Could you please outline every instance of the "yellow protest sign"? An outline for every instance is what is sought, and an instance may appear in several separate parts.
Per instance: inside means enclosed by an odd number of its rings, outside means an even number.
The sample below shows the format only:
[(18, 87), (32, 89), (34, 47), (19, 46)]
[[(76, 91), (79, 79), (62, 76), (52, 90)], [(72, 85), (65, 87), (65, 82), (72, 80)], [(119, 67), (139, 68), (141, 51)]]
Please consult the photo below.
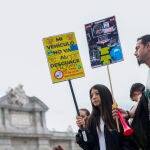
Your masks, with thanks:
[(46, 54), (50, 72), (52, 80), (53, 83), (71, 79), (85, 76), (82, 63), (80, 57), (78, 48), (76, 40), (75, 35), (72, 31), (71, 33), (67, 33), (58, 35), (52, 36), (45, 38), (43, 38), (43, 42)]

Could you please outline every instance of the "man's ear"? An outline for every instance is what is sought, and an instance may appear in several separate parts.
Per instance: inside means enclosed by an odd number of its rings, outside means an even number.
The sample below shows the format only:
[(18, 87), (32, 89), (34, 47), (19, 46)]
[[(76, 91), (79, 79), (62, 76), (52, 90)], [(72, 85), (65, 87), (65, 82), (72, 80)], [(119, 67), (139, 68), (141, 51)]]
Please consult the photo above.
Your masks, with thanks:
[(147, 43), (147, 47), (150, 51), (150, 42)]

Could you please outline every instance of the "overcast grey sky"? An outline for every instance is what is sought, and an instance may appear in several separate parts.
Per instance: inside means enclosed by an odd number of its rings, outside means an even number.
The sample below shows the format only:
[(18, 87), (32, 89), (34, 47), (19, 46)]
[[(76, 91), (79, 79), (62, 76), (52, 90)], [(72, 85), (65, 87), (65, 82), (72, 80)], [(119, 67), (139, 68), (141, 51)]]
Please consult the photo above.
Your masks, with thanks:
[(58, 131), (66, 131), (70, 124), (75, 132), (76, 128), (75, 120), (76, 112), (69, 86), (67, 81), (53, 84), (50, 76), (42, 39), (49, 36), (70, 32), (75, 32), (77, 42), (85, 73), (85, 77), (71, 80), (79, 107), (85, 107), (91, 110), (91, 106), (89, 96), (89, 90), (92, 85), (99, 83), (107, 85), (110, 88), (106, 65), (105, 66), (93, 69), (91, 68), (90, 63), (88, 49), (84, 27), (85, 24), (115, 15), (117, 23), (124, 59), (124, 61), (110, 65), (110, 71), (112, 84), (113, 88), (114, 96), (119, 105), (129, 110), (132, 104), (129, 95), (130, 86), (135, 82), (141, 82), (146, 84), (148, 68), (143, 64), (140, 68), (138, 65), (134, 53), (135, 46), (137, 37), (138, 37), (144, 34), (149, 34), (150, 22), (148, 13), (150, 4), (150, 0), (139, 1), (141, 0), (129, 0), (123, 1), (117, 0), (113, 1), (107, 0), (51, 0), (6, 0), (0, 2), (0, 16), (1, 20), (0, 29), (0, 66), (1, 70), (0, 79), (0, 96), (3, 96), (8, 87), (15, 87), (20, 83), (24, 85), (24, 89), (27, 95), (31, 96), (35, 96), (42, 100), (49, 108), (49, 110), (46, 114), (46, 119), (49, 130), (54, 128)]

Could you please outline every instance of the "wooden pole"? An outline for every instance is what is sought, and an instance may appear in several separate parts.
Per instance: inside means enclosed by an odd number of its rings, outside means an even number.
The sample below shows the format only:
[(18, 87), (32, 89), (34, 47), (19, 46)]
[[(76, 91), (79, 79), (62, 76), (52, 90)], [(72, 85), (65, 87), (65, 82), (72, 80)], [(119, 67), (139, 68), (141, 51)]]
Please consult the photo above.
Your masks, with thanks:
[[(114, 98), (114, 95), (112, 85), (110, 73), (108, 64), (107, 67), (107, 69), (109, 80), (111, 90), (113, 102), (114, 104), (116, 102)], [(117, 129), (119, 133), (120, 131), (118, 119), (117, 117), (116, 119)]]

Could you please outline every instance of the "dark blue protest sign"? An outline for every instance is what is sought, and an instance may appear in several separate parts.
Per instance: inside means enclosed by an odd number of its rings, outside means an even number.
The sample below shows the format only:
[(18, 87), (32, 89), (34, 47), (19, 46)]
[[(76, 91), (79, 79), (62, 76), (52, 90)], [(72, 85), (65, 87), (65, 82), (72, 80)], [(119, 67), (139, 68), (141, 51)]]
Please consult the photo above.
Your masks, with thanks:
[(89, 53), (90, 57), (91, 67), (98, 67), (102, 66), (107, 65), (121, 61), (123, 61), (123, 57), (122, 50), (120, 43), (117, 27), (116, 22), (115, 16), (111, 16), (113, 17), (106, 18), (101, 20), (86, 24), (85, 27), (86, 35), (89, 49)]

